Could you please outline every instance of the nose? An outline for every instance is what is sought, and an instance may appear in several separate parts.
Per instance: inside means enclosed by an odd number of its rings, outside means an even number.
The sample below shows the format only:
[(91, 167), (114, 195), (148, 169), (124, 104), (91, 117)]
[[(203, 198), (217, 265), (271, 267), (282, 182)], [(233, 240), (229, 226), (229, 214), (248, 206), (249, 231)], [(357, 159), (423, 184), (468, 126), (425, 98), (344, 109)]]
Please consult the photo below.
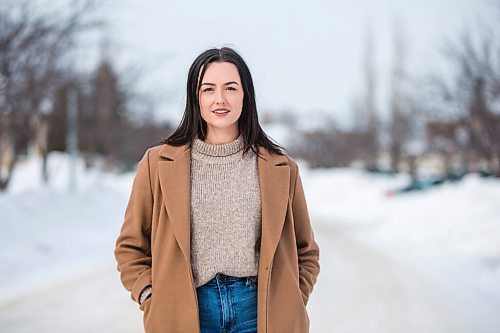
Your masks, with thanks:
[(225, 94), (224, 89), (222, 89), (218, 91), (216, 95), (216, 104), (224, 104), (225, 102)]

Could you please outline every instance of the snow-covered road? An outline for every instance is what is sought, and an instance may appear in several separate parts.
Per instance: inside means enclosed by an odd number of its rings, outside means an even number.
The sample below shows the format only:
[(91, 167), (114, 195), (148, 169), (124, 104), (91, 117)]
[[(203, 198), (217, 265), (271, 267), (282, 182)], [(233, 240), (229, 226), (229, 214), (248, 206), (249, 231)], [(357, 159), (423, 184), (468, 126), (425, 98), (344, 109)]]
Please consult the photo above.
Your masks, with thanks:
[(118, 273), (115, 269), (115, 262), (108, 262), (92, 268), (78, 276), (30, 293), (22, 294), (16, 299), (0, 304), (0, 332), (11, 333), (58, 332), (86, 333), (95, 332), (137, 333), (142, 331), (142, 313), (132, 301), (120, 283)]
[(423, 332), (427, 333), (462, 332), (500, 332), (500, 321), (495, 308), (480, 301), (464, 303), (463, 294), (454, 292), (446, 282), (420, 272), (408, 262), (404, 262), (387, 256), (373, 248), (350, 237), (351, 231), (332, 227), (325, 224), (317, 224), (315, 230), (317, 239), (321, 249), (321, 271), (317, 286), (308, 304), (311, 320), (311, 332), (322, 332), (356, 333), (361, 332), (380, 333)]
[[(474, 304), (463, 304), (460, 294), (454, 294), (443, 282), (421, 273), (399, 261), (394, 260), (350, 237), (348, 231), (318, 223), (315, 227), (318, 242), (321, 248), (321, 274), (308, 306), (312, 333), (348, 332), (391, 333), (424, 332), (428, 333), (457, 332), (499, 332), (500, 320), (487, 317), (494, 314), (472, 308)], [(38, 291), (30, 293), (0, 305), (0, 322), (1, 332), (23, 333), (34, 332), (142, 332), (142, 314), (121, 286), (114, 262), (109, 260), (88, 270), (80, 275)]]

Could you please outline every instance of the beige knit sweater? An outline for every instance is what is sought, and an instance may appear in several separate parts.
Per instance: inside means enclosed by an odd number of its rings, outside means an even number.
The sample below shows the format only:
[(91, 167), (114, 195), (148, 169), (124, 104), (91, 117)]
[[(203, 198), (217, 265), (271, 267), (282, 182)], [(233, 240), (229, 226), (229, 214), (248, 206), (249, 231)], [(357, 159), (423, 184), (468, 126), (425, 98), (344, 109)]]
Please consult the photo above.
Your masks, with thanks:
[(193, 142), (191, 153), (191, 260), (194, 280), (196, 287), (203, 285), (215, 276), (217, 272), (240, 277), (257, 275), (260, 243), (261, 221), (261, 211), (260, 192), (258, 178), (257, 157), (251, 150), (243, 157), (244, 142), (241, 135), (236, 139), (229, 143), (217, 145), (209, 144), (196, 138)]

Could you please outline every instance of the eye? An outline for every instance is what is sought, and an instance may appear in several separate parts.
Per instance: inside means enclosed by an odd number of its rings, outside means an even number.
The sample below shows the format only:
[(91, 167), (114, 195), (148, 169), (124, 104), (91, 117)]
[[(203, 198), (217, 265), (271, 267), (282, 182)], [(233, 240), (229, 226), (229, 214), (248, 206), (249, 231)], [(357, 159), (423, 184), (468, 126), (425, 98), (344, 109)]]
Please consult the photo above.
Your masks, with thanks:
[(213, 88), (211, 87), (205, 87), (207, 88), (203, 88), (202, 91), (203, 92), (208, 92), (213, 91)]
[(226, 89), (231, 91), (235, 91), (238, 90), (234, 87), (230, 87), (232, 86), (226, 88)]

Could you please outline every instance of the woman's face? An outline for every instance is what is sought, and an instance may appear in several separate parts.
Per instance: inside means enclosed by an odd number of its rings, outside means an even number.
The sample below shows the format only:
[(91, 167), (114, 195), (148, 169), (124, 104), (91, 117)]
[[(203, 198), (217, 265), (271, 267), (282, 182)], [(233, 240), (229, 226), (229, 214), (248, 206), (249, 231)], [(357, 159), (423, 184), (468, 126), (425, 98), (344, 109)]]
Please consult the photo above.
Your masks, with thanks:
[(202, 118), (207, 122), (207, 136), (215, 131), (227, 131), (234, 136), (238, 135), (238, 120), (242, 111), (244, 93), (237, 67), (233, 64), (228, 62), (215, 62), (208, 64), (200, 87), (199, 96), (199, 103)]

